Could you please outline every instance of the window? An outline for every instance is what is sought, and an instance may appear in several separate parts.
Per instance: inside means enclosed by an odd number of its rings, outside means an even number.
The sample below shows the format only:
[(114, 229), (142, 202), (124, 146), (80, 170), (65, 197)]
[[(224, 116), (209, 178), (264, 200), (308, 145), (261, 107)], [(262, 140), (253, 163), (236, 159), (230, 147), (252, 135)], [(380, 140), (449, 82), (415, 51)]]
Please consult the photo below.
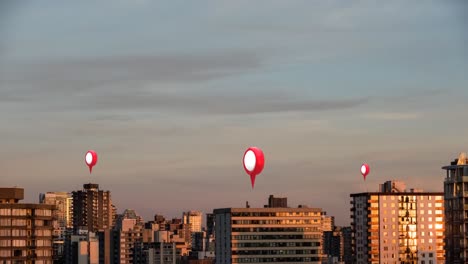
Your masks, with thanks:
[(11, 213), (11, 209), (0, 209), (0, 215), (5, 216), (9, 216)]

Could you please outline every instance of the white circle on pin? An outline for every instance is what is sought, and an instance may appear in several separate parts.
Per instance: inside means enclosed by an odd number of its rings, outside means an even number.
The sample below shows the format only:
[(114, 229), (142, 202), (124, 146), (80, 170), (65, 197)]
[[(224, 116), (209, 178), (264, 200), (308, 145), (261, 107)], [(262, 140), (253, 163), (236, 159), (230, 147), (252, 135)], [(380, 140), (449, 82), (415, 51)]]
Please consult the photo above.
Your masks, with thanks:
[(254, 152), (250, 150), (245, 154), (244, 159), (244, 164), (246, 169), (251, 172), (255, 169), (256, 161), (256, 157)]
[(364, 174), (366, 174), (367, 170), (367, 169), (365, 165), (362, 165), (361, 169), (361, 173)]
[(85, 160), (86, 158), (86, 162), (88, 165), (92, 164), (93, 160), (93, 157), (92, 153), (88, 152), (86, 155)]

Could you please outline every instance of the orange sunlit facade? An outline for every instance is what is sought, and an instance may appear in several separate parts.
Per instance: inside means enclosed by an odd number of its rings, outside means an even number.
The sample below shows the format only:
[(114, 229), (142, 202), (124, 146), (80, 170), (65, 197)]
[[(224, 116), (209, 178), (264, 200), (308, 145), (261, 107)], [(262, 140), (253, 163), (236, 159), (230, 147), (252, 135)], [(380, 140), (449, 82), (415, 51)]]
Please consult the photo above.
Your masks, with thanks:
[(376, 192), (374, 193), (366, 193), (352, 194), (352, 207), (351, 211), (353, 235), (353, 250), (356, 263), (373, 263), (377, 264), (404, 263), (445, 263), (444, 248), (444, 208), (443, 193), (413, 192)]

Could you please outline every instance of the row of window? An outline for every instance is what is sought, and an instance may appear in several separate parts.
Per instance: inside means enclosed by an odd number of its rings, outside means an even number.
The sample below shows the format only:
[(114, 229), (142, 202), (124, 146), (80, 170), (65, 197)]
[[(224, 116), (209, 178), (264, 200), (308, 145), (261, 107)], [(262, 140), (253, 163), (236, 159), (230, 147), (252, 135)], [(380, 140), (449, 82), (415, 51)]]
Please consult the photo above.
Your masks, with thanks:
[(321, 216), (321, 212), (232, 212), (231, 215), (233, 217), (274, 217), (278, 217), (283, 216), (281, 217), (288, 216)]
[[(23, 216), (32, 215), (32, 209), (15, 209), (7, 208), (4, 208), (0, 209), (0, 216)], [(35, 209), (33, 213), (37, 216), (52, 216), (52, 210), (48, 209)]]
[(31, 231), (33, 230), (15, 229), (12, 230), (8, 229), (0, 229), (0, 237), (11, 237), (9, 236), (18, 237), (31, 237), (33, 234), (37, 236), (50, 236), (52, 235), (52, 231), (50, 230), (34, 230), (34, 232)]
[[(53, 261), (51, 260), (34, 260), (34, 263), (37, 264), (53, 264)], [(20, 263), (18, 261), (4, 260), (0, 263), (5, 264), (16, 264)]]
[(245, 225), (252, 224), (271, 224), (269, 225), (278, 224), (284, 225), (293, 224), (308, 224), (317, 223), (320, 221), (317, 219), (308, 219), (302, 220), (296, 219), (294, 220), (233, 220), (232, 223), (235, 224), (241, 225), (241, 224)]
[(236, 227), (232, 228), (232, 232), (315, 232), (313, 231), (319, 232), (321, 228), (317, 227), (299, 227), (295, 228), (291, 227), (290, 228), (286, 227), (275, 227), (269, 228), (263, 227), (253, 228), (244, 227), (246, 228), (234, 228)]
[(310, 234), (302, 234), (300, 235), (233, 235), (232, 238), (234, 240), (275, 240), (294, 239), (321, 239), (323, 235), (319, 234), (314, 235)]
[[(425, 196), (427, 195), (414, 195), (408, 196), (386, 195), (382, 195), (380, 196), (382, 200), (387, 200), (387, 196), (389, 200), (395, 200), (395, 197), (398, 197), (400, 201), (401, 200), (405, 200), (407, 198), (412, 198), (410, 199), (415, 200), (419, 199), (420, 201), (427, 200), (443, 200), (443, 197), (439, 195), (435, 196), (431, 195)], [(372, 196), (371, 199), (376, 199), (376, 196)]]
[(319, 250), (317, 249), (297, 250), (279, 250), (275, 249), (277, 250), (233, 250), (232, 253), (233, 256), (240, 255), (244, 256), (247, 255), (312, 255), (319, 254)]
[(320, 258), (316, 257), (288, 257), (282, 258), (278, 257), (276, 258), (234, 258), (232, 259), (232, 263), (267, 263), (286, 262), (318, 262)]
[(318, 247), (320, 246), (320, 242), (262, 242), (264, 243), (257, 242), (253, 242), (251, 243), (234, 243), (233, 242), (232, 247), (244, 248), (255, 247)]

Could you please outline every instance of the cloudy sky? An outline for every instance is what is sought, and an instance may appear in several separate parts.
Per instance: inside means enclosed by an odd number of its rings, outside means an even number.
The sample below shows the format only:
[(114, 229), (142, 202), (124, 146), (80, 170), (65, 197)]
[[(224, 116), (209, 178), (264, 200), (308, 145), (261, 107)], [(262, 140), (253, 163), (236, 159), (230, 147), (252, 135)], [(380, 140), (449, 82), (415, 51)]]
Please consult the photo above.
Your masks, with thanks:
[[(335, 215), (337, 224), (349, 224), (349, 194), (378, 189), (378, 184), (390, 179), (405, 180), (408, 186), (442, 192), (444, 173), (441, 169), (463, 151), (468, 151), (467, 123), (468, 81), (468, 59), (467, 6), (457, 1), (215, 1), (20, 1), (3, 2), (0, 9), (0, 186), (23, 186), (27, 202), (37, 202), (40, 192), (79, 190), (85, 182), (98, 182), (102, 189), (110, 190), (119, 212), (131, 207), (148, 220), (156, 213), (179, 217), (182, 211), (192, 209), (208, 212), (221, 207), (243, 207), (248, 200), (252, 206), (263, 206), (269, 194), (288, 196), (291, 207), (300, 204), (324, 208), (329, 215)], [(265, 150), (266, 165), (253, 190), (242, 166), (242, 156), (246, 148), (255, 145)], [(99, 161), (90, 176), (83, 155), (89, 148), (98, 151)], [(364, 184), (359, 168), (364, 161), (371, 165), (371, 173)]]

